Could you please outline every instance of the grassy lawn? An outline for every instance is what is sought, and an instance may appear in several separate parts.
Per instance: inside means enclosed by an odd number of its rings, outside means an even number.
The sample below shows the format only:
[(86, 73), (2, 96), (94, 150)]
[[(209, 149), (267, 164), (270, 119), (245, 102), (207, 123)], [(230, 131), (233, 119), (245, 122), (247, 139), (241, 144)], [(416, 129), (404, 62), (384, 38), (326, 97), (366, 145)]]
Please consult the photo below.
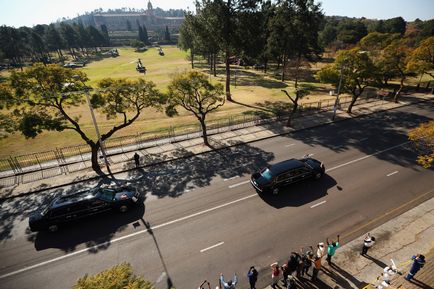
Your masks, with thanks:
[[(142, 77), (156, 83), (158, 88), (164, 91), (170, 81), (172, 74), (191, 69), (190, 63), (187, 59), (187, 54), (174, 46), (164, 46), (165, 56), (160, 56), (156, 48), (151, 48), (145, 52), (137, 53), (131, 48), (118, 48), (120, 56), (115, 58), (108, 58), (90, 63), (83, 69), (90, 79), (89, 84), (95, 87), (98, 81), (106, 77), (119, 78), (126, 77), (132, 79)], [(283, 83), (271, 72), (266, 75), (259, 71), (234, 66), (231, 85), (234, 102), (228, 102), (219, 110), (208, 116), (208, 122), (227, 120), (230, 116), (234, 117), (261, 112), (271, 113), (283, 104), (290, 104), (288, 99), (281, 89), (286, 89), (292, 93), (294, 85), (289, 81)], [(25, 139), (21, 134), (15, 134), (7, 138), (0, 140), (0, 158), (49, 150), (56, 147), (64, 147), (84, 143), (76, 132), (72, 131), (62, 132), (45, 132), (33, 139)], [(148, 132), (152, 134), (158, 134), (166, 131), (170, 127), (174, 127), (177, 132), (179, 127), (198, 126), (197, 120), (185, 111), (180, 110), (180, 115), (174, 118), (167, 117), (163, 112), (152, 109), (146, 109), (137, 121), (130, 126), (118, 132), (114, 137), (129, 135)], [(314, 82), (306, 83), (314, 88), (310, 95), (304, 98), (301, 102), (311, 102), (322, 100), (335, 99), (327, 93), (332, 87)], [(70, 108), (71, 115), (81, 116), (80, 123), (86, 132), (95, 138), (95, 134), (87, 106)], [(106, 120), (104, 116), (97, 114), (97, 121), (102, 133), (108, 131), (117, 120)], [(224, 66), (220, 64), (218, 77), (209, 76), (212, 82), (225, 82)], [(137, 72), (135, 68), (139, 57), (148, 72), (144, 75)], [(317, 70), (322, 64), (313, 65), (313, 70)], [(204, 72), (208, 72), (207, 67), (202, 65)]]

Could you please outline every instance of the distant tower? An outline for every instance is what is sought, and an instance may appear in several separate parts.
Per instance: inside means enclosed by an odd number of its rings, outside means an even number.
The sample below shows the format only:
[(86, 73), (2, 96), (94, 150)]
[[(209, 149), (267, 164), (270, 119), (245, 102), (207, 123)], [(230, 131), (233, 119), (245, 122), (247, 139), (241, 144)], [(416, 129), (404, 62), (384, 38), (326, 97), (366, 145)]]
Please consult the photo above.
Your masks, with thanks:
[(147, 14), (151, 16), (152, 14), (153, 16), (153, 7), (151, 1), (149, 0), (147, 6)]

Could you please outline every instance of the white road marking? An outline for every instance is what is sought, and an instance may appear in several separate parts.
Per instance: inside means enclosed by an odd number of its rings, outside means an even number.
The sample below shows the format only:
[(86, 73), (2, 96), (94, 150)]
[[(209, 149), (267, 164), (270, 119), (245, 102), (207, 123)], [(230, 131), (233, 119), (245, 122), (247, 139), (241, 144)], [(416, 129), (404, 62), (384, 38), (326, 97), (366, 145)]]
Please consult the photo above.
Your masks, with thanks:
[(229, 186), (229, 188), (232, 188), (240, 186), (245, 184), (250, 183), (250, 180), (248, 180), (246, 181), (234, 184)]
[(387, 174), (387, 177), (391, 176), (397, 173), (398, 173), (398, 171), (394, 171), (394, 172)]
[[(111, 240), (88, 248), (83, 249), (58, 257), (30, 266), (5, 274), (0, 276), (0, 280), (1, 279), (34, 269), (48, 264), (68, 258), (79, 254), (87, 252), (91, 252), (97, 249), (101, 246), (105, 246), (116, 243), (123, 240), (148, 232), (148, 230), (146, 229), (140, 231)], [(195, 217), (201, 215), (205, 214), (209, 212), (217, 210), (222, 208), (248, 199), (258, 195), (255, 193), (242, 198), (237, 199), (233, 201), (208, 209), (189, 215), (151, 227), (150, 230), (154, 230)]]
[(314, 208), (323, 204), (326, 203), (326, 200), (323, 201), (312, 206), (309, 208)]
[[(87, 248), (83, 249), (61, 256), (17, 270), (0, 276), (0, 280), (1, 279), (34, 269), (48, 264), (68, 258), (85, 252), (89, 252), (93, 251), (99, 247), (109, 245), (137, 235), (146, 233), (149, 230), (145, 229), (147, 230), (138, 231), (134, 233), (127, 235)], [(209, 212), (214, 211), (219, 209), (245, 200), (257, 196), (256, 193), (247, 196), (224, 204), (208, 209), (177, 219), (158, 225), (151, 227), (151, 230), (157, 229), (195, 217), (201, 215), (205, 214)], [(375, 153), (367, 156), (362, 157), (346, 163), (330, 168), (326, 170), (328, 172), (345, 166), (365, 159), (376, 155), (393, 149), (405, 145), (411, 141), (408, 141), (403, 143)], [(228, 187), (231, 188), (245, 184), (249, 183), (250, 179), (246, 181)]]
[(224, 244), (224, 242), (220, 242), (216, 244), (201, 250), (199, 251), (202, 253), (209, 250)]
[(326, 168), (326, 172), (332, 171), (334, 170), (350, 164), (366, 159), (379, 154), (396, 148), (404, 145), (410, 142), (411, 141), (408, 141), (403, 143), (377, 152), (370, 155), (367, 155), (363, 157), (356, 159), (340, 165), (327, 169)]
[(296, 145), (292, 143), (293, 144), (288, 144), (284, 146), (286, 147), (290, 147)]
[(163, 279), (166, 275), (166, 272), (162, 272), (162, 273), (156, 281), (156, 283), (161, 283), (159, 282), (163, 281)]
[(224, 181), (232, 180), (233, 179), (241, 177), (237, 175), (238, 176), (236, 176), (229, 178), (225, 178)]

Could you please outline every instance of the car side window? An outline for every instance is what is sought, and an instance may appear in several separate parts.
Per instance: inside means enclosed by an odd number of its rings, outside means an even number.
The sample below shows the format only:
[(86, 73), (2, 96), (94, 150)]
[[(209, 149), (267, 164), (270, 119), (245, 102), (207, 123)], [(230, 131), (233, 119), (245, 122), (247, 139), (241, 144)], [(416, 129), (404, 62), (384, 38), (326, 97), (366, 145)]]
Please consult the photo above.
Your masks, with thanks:
[(287, 172), (283, 173), (276, 178), (276, 182), (278, 182), (278, 183), (286, 180), (290, 178), (291, 176), (291, 172)]
[(57, 209), (52, 209), (49, 214), (50, 218), (57, 218), (65, 215), (68, 214), (68, 209), (66, 208), (55, 208)]
[(98, 193), (98, 197), (102, 200), (110, 202), (113, 201), (115, 193), (115, 191), (110, 189), (101, 189)]

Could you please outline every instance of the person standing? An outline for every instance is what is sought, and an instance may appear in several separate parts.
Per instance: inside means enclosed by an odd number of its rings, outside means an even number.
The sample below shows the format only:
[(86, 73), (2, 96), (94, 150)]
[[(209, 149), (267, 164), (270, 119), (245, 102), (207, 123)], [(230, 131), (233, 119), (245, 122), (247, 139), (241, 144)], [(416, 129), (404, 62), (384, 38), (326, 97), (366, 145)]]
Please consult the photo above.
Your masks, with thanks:
[(316, 256), (320, 257), (318, 258), (323, 258), (324, 254), (325, 256), (325, 251), (324, 244), (325, 243), (322, 242), (318, 243), (317, 247)]
[(332, 242), (330, 243), (327, 237), (327, 242), (328, 247), (327, 250), (327, 259), (326, 259), (328, 264), (331, 265), (332, 265), (332, 261), (331, 260), (334, 255), (336, 250), (340, 247), (339, 240), (340, 235), (337, 235), (337, 240), (336, 242)]
[(256, 285), (258, 273), (254, 266), (251, 266), (247, 274), (248, 280), (249, 280), (250, 288), (251, 289), (256, 289), (255, 285)]
[(312, 265), (313, 253), (313, 248), (314, 247), (310, 246), (310, 250), (306, 251), (303, 251), (303, 247), (301, 250), (302, 254), (303, 267), (302, 268), (301, 274), (302, 278), (305, 274), (308, 275), (309, 270)]
[(425, 264), (425, 256), (420, 254), (415, 255), (417, 256), (412, 256), (413, 263), (411, 268), (407, 276), (403, 278), (405, 278), (408, 282), (409, 281), (414, 278), (414, 276)]
[(375, 237), (371, 236), (370, 233), (368, 233), (365, 238), (363, 244), (361, 255), (367, 255), (368, 250), (374, 245), (375, 241)]
[(134, 155), (134, 159), (136, 168), (138, 168), (140, 165), (140, 157), (138, 153), (136, 152)]
[(237, 283), (237, 275), (235, 272), (234, 275), (233, 280), (228, 280), (230, 281), (225, 282), (223, 274), (221, 272), (220, 277), (221, 286), (223, 286), (223, 289), (235, 289), (235, 287)]
[(313, 265), (313, 270), (311, 280), (316, 282), (318, 274), (320, 269), (321, 269), (321, 258), (319, 256), (315, 256), (313, 261), (314, 267)]
[(271, 286), (273, 289), (280, 288), (280, 286), (278, 284), (279, 279), (280, 275), (280, 271), (279, 267), (278, 262), (276, 262), (270, 265), (272, 272), (272, 276), (271, 274), (272, 279)]

